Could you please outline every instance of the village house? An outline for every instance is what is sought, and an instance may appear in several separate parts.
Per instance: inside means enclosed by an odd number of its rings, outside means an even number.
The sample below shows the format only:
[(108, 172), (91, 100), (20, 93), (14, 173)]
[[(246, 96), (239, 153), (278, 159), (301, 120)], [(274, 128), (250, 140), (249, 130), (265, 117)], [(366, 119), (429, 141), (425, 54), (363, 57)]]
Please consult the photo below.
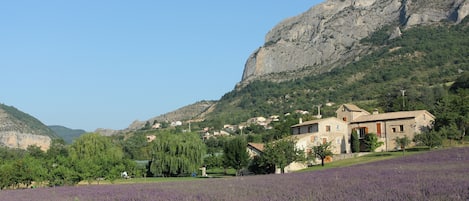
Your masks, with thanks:
[(388, 151), (400, 149), (395, 142), (396, 137), (400, 138), (406, 136), (410, 139), (413, 139), (415, 135), (429, 129), (435, 119), (434, 115), (425, 110), (392, 112), (388, 113), (380, 113), (376, 110), (371, 114), (351, 104), (345, 104), (340, 106), (336, 112), (338, 118), (341, 118), (344, 122), (348, 122), (348, 133), (352, 133), (353, 130), (357, 131), (360, 139), (363, 139), (367, 134), (372, 133), (377, 134), (379, 141), (383, 142), (382, 146), (378, 147), (376, 151)]
[[(296, 148), (300, 149), (305, 151), (305, 155), (312, 152), (312, 147), (322, 143), (331, 142), (333, 155), (346, 154), (351, 153), (351, 134), (353, 130), (357, 131), (360, 139), (364, 139), (365, 135), (372, 133), (376, 134), (379, 141), (383, 142), (382, 146), (378, 147), (375, 151), (389, 151), (401, 149), (395, 143), (396, 137), (402, 137), (406, 136), (410, 139), (413, 139), (415, 135), (429, 129), (432, 125), (435, 119), (434, 115), (425, 110), (380, 113), (376, 110), (371, 113), (352, 104), (342, 104), (336, 111), (337, 116), (328, 118), (302, 122), (301, 118), (298, 124), (291, 126), (292, 137), (296, 142)], [(264, 146), (262, 144), (248, 143), (248, 153), (252, 156), (261, 154)], [(285, 172), (289, 172), (299, 170), (307, 167), (307, 163), (301, 163), (295, 162), (285, 168)]]
[(297, 141), (297, 148), (300, 149), (305, 150), (305, 152), (311, 152), (311, 147), (314, 146), (320, 145), (321, 143), (332, 142), (332, 151), (334, 154), (349, 153), (350, 151), (350, 146), (348, 146), (350, 140), (350, 136), (348, 133), (347, 123), (338, 119), (334, 117), (329, 118), (321, 119), (303, 122), (300, 120), (299, 124), (291, 126), (292, 133), (295, 137)]
[(264, 149), (264, 144), (262, 143), (248, 143), (247, 147), (247, 151), (249, 155), (250, 158), (254, 158), (255, 156), (259, 156), (263, 153)]

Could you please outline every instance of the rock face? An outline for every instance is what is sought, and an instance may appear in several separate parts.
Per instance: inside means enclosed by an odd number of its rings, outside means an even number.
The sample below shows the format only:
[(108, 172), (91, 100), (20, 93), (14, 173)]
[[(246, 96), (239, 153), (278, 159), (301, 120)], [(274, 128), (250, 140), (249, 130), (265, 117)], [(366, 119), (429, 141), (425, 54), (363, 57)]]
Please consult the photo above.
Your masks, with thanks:
[(49, 148), (52, 138), (56, 137), (53, 131), (43, 124), (38, 120), (31, 116), (25, 113), (20, 111), (13, 107), (0, 104), (0, 146), (6, 146), (12, 148), (26, 149), (30, 145), (35, 145), (40, 146), (42, 150), (46, 150)]
[(13, 131), (3, 131), (5, 132), (0, 132), (0, 144), (12, 148), (26, 149), (27, 147), (31, 145), (35, 145), (42, 148), (40, 149), (44, 151), (45, 151), (49, 149), (51, 142), (51, 138), (48, 136), (37, 135), (31, 134), (21, 133)]
[[(247, 60), (242, 78), (242, 83), (282, 72), (287, 73), (308, 70), (312, 73), (320, 73), (329, 71), (336, 67), (358, 59), (360, 55), (366, 54), (370, 47), (360, 44), (360, 40), (367, 37), (372, 33), (387, 25), (396, 27), (393, 37), (399, 36), (400, 28), (405, 28), (416, 25), (437, 23), (443, 21), (458, 23), (469, 14), (469, 0), (327, 0), (298, 16), (287, 19), (277, 25), (266, 35), (265, 44), (254, 52)], [(289, 76), (276, 76), (281, 80)]]

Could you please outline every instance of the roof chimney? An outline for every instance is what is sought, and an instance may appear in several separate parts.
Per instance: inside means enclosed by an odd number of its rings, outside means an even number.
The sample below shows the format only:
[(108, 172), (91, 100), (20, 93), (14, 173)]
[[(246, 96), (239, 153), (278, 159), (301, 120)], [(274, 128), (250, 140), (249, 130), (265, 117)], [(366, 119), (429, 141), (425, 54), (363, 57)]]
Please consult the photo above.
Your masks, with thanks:
[(379, 113), (378, 109), (375, 108), (373, 112), (373, 115), (379, 114)]
[(302, 124), (303, 122), (302, 118), (299, 118), (299, 124)]

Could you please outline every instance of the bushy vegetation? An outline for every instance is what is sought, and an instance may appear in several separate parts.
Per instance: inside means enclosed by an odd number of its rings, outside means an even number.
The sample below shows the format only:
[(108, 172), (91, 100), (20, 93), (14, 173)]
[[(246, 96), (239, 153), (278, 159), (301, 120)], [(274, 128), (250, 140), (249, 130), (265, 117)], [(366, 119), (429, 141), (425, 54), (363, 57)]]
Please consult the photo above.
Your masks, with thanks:
[(98, 200), (102, 201), (119, 200), (232, 200), (240, 201), (250, 200), (283, 200), (312, 201), (319, 200), (323, 201), (350, 200), (381, 200), (385, 201), (398, 200), (445, 200), (462, 201), (467, 200), (469, 193), (469, 174), (467, 174), (469, 166), (469, 148), (455, 148), (451, 149), (435, 151), (387, 160), (353, 166), (315, 171), (269, 176), (262, 175), (239, 178), (203, 179), (189, 181), (169, 182), (143, 183), (120, 185), (92, 185), (73, 187), (44, 188), (19, 191), (0, 191), (0, 199), (5, 200), (29, 200), (33, 199), (38, 201), (53, 200)]

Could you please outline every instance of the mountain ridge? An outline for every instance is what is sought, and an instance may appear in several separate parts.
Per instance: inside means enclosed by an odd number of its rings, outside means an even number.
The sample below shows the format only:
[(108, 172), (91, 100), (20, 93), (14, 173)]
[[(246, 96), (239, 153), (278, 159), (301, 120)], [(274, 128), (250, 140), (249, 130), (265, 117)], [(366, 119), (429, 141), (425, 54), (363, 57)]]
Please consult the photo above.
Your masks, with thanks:
[(81, 135), (85, 133), (86, 133), (86, 131), (82, 129), (74, 129), (68, 128), (64, 126), (56, 125), (49, 125), (48, 127), (58, 136), (62, 138), (65, 142), (65, 143), (70, 144), (74, 141), (73, 140), (77, 138)]
[(425, 25), (438, 23), (443, 20), (458, 23), (469, 14), (469, 2), (465, 0), (453, 0), (449, 1), (437, 0), (428, 1), (414, 0), (328, 0), (313, 7), (301, 14), (282, 21), (267, 33), (264, 45), (258, 49), (247, 59), (243, 73), (242, 79), (238, 86), (244, 86), (254, 80), (263, 79), (273, 81), (285, 81), (289, 79), (284, 76), (275, 76), (279, 73), (284, 72), (298, 75), (297, 71), (302, 71), (304, 75), (320, 74), (358, 60), (363, 56), (371, 52), (370, 47), (359, 42), (386, 25), (392, 25), (397, 31), (419, 25)]
[(16, 148), (25, 149), (31, 145), (35, 145), (40, 146), (42, 150), (46, 150), (49, 148), (51, 140), (58, 137), (54, 132), (41, 122), (37, 119), (28, 114), (23, 112), (12, 106), (8, 106), (0, 103), (0, 145), (12, 148)]

